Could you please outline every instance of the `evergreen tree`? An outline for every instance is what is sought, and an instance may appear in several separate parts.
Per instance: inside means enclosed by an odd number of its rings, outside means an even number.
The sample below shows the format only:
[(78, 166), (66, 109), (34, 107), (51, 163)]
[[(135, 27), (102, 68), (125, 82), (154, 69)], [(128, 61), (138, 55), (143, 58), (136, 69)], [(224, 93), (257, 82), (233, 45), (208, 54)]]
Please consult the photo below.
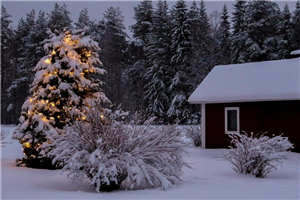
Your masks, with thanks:
[(211, 35), (210, 37), (211, 28), (209, 22), (209, 20), (207, 14), (205, 5), (203, 0), (200, 1), (200, 6), (199, 11), (200, 9), (200, 16), (199, 14), (201, 25), (201, 32), (200, 32), (202, 44), (200, 48), (204, 50), (205, 49), (207, 50), (210, 45), (209, 43), (211, 42)]
[(243, 52), (241, 52), (243, 58), (245, 62), (261, 61), (279, 59), (281, 58), (280, 54), (281, 44), (282, 38), (280, 34), (280, 26), (279, 28), (281, 18), (280, 15), (280, 10), (277, 4), (271, 1), (265, 0), (259, 1), (253, 1), (249, 2), (247, 8), (246, 13), (247, 29), (246, 31), (248, 35), (246, 42), (246, 47)]
[(15, 69), (16, 71), (15, 66), (16, 66), (13, 57), (13, 52), (14, 47), (13, 45), (14, 37), (14, 33), (10, 25), (12, 21), (11, 20), (11, 16), (7, 13), (6, 8), (2, 6), (1, 9), (1, 100), (1, 123), (11, 123), (15, 122), (14, 117), (15, 113), (13, 112), (13, 108), (11, 105), (13, 99), (8, 98), (7, 90), (11, 83), (14, 79), (16, 74)]
[(132, 28), (134, 37), (139, 40), (140, 45), (145, 47), (148, 43), (152, 27), (152, 14), (153, 10), (152, 5), (152, 1), (146, 0), (142, 0), (137, 7), (134, 8), (135, 14), (134, 19), (135, 17), (136, 23), (130, 28)]
[(217, 37), (220, 51), (219, 64), (229, 64), (231, 61), (231, 50), (230, 31), (230, 25), (228, 13), (226, 5), (224, 5), (222, 13), (220, 22), (220, 26), (218, 30)]
[(99, 43), (101, 43), (104, 35), (105, 29), (105, 24), (104, 19), (100, 19), (98, 22), (94, 21), (90, 21), (90, 27), (88, 31), (90, 34), (93, 40), (94, 40)]
[(72, 21), (69, 16), (70, 13), (69, 12), (67, 9), (66, 3), (61, 5), (57, 3), (55, 3), (54, 8), (51, 12), (49, 16), (49, 20), (48, 27), (52, 30), (50, 31), (55, 32), (55, 30), (59, 33), (63, 31), (66, 28), (71, 28), (71, 25)]
[(231, 62), (234, 63), (241, 63), (245, 62), (245, 59), (243, 58), (243, 54), (240, 53), (245, 50), (246, 46), (246, 40), (248, 36), (247, 32), (246, 31), (247, 26), (245, 18), (247, 2), (244, 0), (237, 0), (235, 4), (234, 5), (234, 10), (232, 15), (233, 28), (233, 32), (231, 40), (232, 40), (231, 56), (232, 56)]
[(104, 70), (94, 67), (94, 64), (100, 63), (97, 55), (94, 51), (98, 50), (98, 44), (92, 40), (82, 32), (78, 31), (73, 33), (68, 32), (58, 35), (52, 34), (51, 37), (44, 46), (45, 50), (48, 54), (39, 61), (35, 68), (36, 74), (31, 89), (31, 94), (22, 107), (21, 117), (17, 128), (14, 133), (14, 138), (18, 139), (23, 146), (25, 156), (19, 164), (23, 164), (30, 167), (45, 168), (52, 168), (51, 158), (48, 154), (53, 147), (55, 140), (62, 134), (64, 134), (63, 128), (67, 125), (71, 125), (76, 120), (86, 120), (86, 114), (89, 110), (91, 106), (95, 106), (96, 102), (104, 103), (109, 102), (100, 87), (103, 83), (95, 78), (94, 74), (100, 73), (104, 74)]
[(145, 86), (145, 102), (147, 110), (147, 118), (155, 116), (158, 122), (166, 122), (168, 117), (166, 113), (169, 106), (168, 87), (169, 82), (170, 83), (170, 53), (171, 39), (170, 41), (171, 30), (170, 21), (168, 13), (168, 6), (166, 1), (159, 0), (157, 4), (157, 9), (153, 13), (153, 17), (152, 22), (153, 24), (150, 43), (146, 50), (147, 54), (147, 57), (151, 60), (151, 64), (147, 70), (145, 74), (146, 85)]
[(190, 112), (188, 104), (187, 99), (191, 93), (192, 87), (190, 80), (192, 76), (191, 71), (191, 57), (192, 53), (191, 44), (191, 39), (190, 24), (187, 15), (187, 9), (184, 0), (178, 0), (175, 5), (173, 9), (173, 19), (172, 24), (173, 24), (171, 40), (172, 38), (172, 54), (171, 63), (173, 67), (173, 74), (171, 82), (169, 89), (171, 93), (171, 104), (168, 110), (168, 116), (172, 122), (185, 123), (189, 118), (191, 113)]
[(285, 58), (288, 57), (292, 49), (291, 47), (292, 47), (291, 39), (292, 33), (291, 14), (290, 12), (287, 4), (285, 4), (285, 6), (282, 12), (281, 13), (281, 19), (279, 27), (280, 27), (280, 33), (282, 38), (280, 52), (280, 56), (281, 58)]
[(123, 17), (119, 8), (110, 7), (105, 11), (104, 16), (104, 21), (105, 29), (101, 44), (102, 51), (101, 51), (100, 55), (104, 65), (105, 70), (107, 71), (107, 75), (105, 81), (106, 83), (105, 88), (105, 92), (110, 100), (115, 104), (120, 104), (122, 101), (121, 80), (121, 76), (122, 72), (127, 65), (126, 60), (125, 53), (127, 46), (127, 42), (126, 40), (127, 36), (125, 32), (125, 27), (123, 23)]
[(29, 81), (32, 76), (32, 71), (33, 66), (29, 64), (31, 64), (35, 57), (36, 52), (32, 50), (31, 46), (34, 46), (30, 39), (31, 39), (30, 35), (32, 35), (35, 31), (36, 15), (35, 10), (31, 10), (26, 16), (25, 21), (22, 17), (19, 22), (17, 29), (15, 33), (14, 43), (15, 49), (13, 52), (15, 60), (16, 68), (16, 72), (15, 77), (7, 90), (9, 99), (11, 101), (9, 106), (14, 109), (10, 111), (17, 115), (16, 117), (20, 114), (22, 103), (23, 105), (24, 100), (28, 94), (29, 86)]
[(196, 1), (193, 1), (189, 11), (188, 14), (188, 19), (190, 23), (191, 29), (191, 36), (193, 43), (196, 42), (198, 42), (198, 38), (197, 38), (199, 31), (200, 33), (199, 27), (201, 22), (200, 21), (200, 11), (197, 5)]
[(88, 9), (86, 8), (85, 8), (81, 10), (79, 16), (78, 20), (75, 24), (75, 28), (79, 29), (83, 29), (85, 27), (90, 28), (91, 24), (91, 21), (90, 21), (88, 13)]
[(202, 30), (200, 30), (204, 27), (201, 27), (200, 11), (197, 5), (196, 1), (193, 1), (189, 11), (188, 14), (188, 19), (190, 24), (191, 36), (191, 40), (193, 48), (193, 52), (194, 52), (200, 48), (201, 40), (201, 34)]
[[(47, 19), (45, 13), (40, 11), (37, 20), (35, 20), (35, 12), (34, 10), (29, 13), (27, 17), (24, 25), (19, 28), (21, 29), (17, 31), (17, 37), (23, 37), (17, 39), (21, 40), (19, 47), (18, 60), (17, 77), (12, 83), (8, 90), (11, 96), (19, 100), (14, 104), (12, 103), (18, 113), (17, 115), (18, 117), (22, 105), (25, 99), (29, 94), (29, 86), (32, 81), (34, 76), (33, 69), (39, 59), (45, 55), (44, 49), (42, 48), (44, 40), (48, 37), (47, 30)], [(25, 27), (26, 31), (22, 33)]]
[(300, 1), (298, 0), (296, 4), (296, 6), (295, 10), (293, 14), (292, 21), (293, 30), (292, 31), (292, 40), (291, 38), (292, 44), (292, 50), (295, 50), (300, 49), (300, 18)]
[(135, 96), (134, 102), (137, 104), (135, 106), (142, 115), (145, 115), (145, 111), (144, 92), (145, 85), (144, 76), (147, 68), (151, 66), (151, 61), (147, 57), (145, 52), (148, 47), (151, 38), (152, 26), (152, 14), (153, 12), (152, 1), (146, 0), (142, 0), (134, 9), (134, 18), (136, 22), (131, 28), (133, 34), (134, 40), (132, 44), (130, 50), (136, 50), (129, 53), (134, 57), (133, 62), (126, 71), (125, 74), (126, 78), (129, 82), (128, 83), (130, 87), (129, 90), (133, 92), (133, 96)]
[(236, 33), (244, 32), (246, 29), (245, 14), (246, 10), (246, 6), (247, 2), (244, 0), (236, 0), (236, 3), (234, 5), (234, 10), (232, 14), (233, 15), (232, 19), (233, 25), (233, 34), (238, 34)]
[[(210, 70), (215, 64), (215, 60), (212, 55), (213, 55), (215, 50), (215, 45), (211, 33), (211, 29), (207, 15), (205, 5), (203, 1), (201, 1), (198, 10), (193, 2), (193, 7), (192, 5), (190, 12), (195, 13), (198, 17), (195, 21), (196, 23), (190, 26), (194, 27), (194, 31), (192, 27), (192, 43), (193, 53), (192, 62), (193, 74), (195, 74), (195, 79), (193, 85), (194, 89), (201, 82)], [(199, 14), (196, 14), (196, 9)], [(192, 8), (195, 7), (197, 9)]]

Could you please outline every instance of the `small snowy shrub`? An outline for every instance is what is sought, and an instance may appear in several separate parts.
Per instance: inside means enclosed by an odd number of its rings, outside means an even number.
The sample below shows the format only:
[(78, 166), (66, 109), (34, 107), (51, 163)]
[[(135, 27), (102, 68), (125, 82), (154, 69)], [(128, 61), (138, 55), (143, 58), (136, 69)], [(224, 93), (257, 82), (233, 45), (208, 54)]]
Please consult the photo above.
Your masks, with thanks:
[(234, 171), (238, 173), (255, 175), (253, 176), (258, 177), (265, 177), (271, 172), (277, 168), (277, 164), (286, 159), (285, 152), (294, 147), (289, 141), (287, 137), (278, 136), (270, 137), (262, 135), (255, 137), (253, 133), (249, 134), (245, 133), (227, 133), (230, 138), (233, 145), (225, 156), (225, 157), (233, 166)]
[(125, 125), (115, 122), (104, 121), (103, 115), (95, 109), (89, 113), (88, 118), (86, 122), (78, 122), (73, 126), (68, 128), (67, 133), (57, 141), (57, 147), (51, 152), (55, 157), (54, 162), (63, 160), (64, 166), (63, 170), (71, 177), (80, 177), (85, 176), (95, 187), (97, 191), (112, 191), (121, 187), (124, 189), (137, 189), (159, 187), (165, 189), (174, 184), (180, 181), (180, 176), (182, 173), (182, 168), (185, 164), (182, 157), (183, 149), (183, 144), (180, 139), (180, 134), (172, 127), (162, 128), (159, 132), (157, 129), (153, 131), (147, 126), (139, 126)]

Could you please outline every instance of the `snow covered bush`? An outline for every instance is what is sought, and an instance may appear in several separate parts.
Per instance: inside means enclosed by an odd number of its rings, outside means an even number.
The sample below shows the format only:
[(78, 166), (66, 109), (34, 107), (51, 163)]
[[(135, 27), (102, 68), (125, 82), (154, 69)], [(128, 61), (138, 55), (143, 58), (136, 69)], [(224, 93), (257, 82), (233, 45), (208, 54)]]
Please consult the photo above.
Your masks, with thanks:
[(123, 125), (119, 123), (108, 121), (98, 109), (94, 109), (89, 112), (87, 122), (81, 121), (68, 128), (67, 133), (57, 141), (56, 149), (51, 152), (55, 157), (54, 162), (63, 160), (64, 166), (63, 170), (71, 177), (87, 177), (90, 183), (94, 185), (97, 191), (110, 191), (121, 188), (126, 189), (138, 189), (160, 187), (164, 189), (179, 182), (182, 169), (185, 164), (182, 155), (184, 145), (180, 139), (180, 133), (173, 127), (164, 127), (159, 130), (152, 131), (148, 126), (141, 126)]
[(233, 145), (225, 156), (225, 157), (233, 166), (234, 171), (238, 173), (255, 175), (253, 176), (258, 177), (265, 177), (271, 172), (277, 168), (277, 164), (286, 159), (285, 152), (294, 147), (289, 141), (287, 137), (278, 136), (270, 137), (262, 135), (255, 137), (253, 133), (249, 134), (245, 133), (226, 133), (230, 138)]

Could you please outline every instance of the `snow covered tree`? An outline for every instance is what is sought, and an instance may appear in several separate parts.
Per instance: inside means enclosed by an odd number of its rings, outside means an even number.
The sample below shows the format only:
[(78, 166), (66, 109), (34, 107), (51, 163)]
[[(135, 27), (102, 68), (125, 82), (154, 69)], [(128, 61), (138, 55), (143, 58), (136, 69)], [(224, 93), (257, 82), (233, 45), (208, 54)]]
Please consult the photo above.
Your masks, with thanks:
[(15, 59), (13, 58), (14, 46), (13, 47), (14, 41), (14, 32), (11, 26), (11, 21), (12, 23), (11, 17), (7, 12), (5, 7), (2, 6), (1, 9), (1, 123), (14, 123), (15, 121), (14, 112), (12, 112), (12, 108), (13, 107), (9, 106), (12, 102), (12, 98), (8, 98), (8, 95), (7, 90), (11, 83), (14, 79), (16, 74), (15, 71), (16, 70)]
[(153, 12), (152, 27), (151, 39), (147, 48), (146, 49), (147, 56), (151, 63), (146, 72), (144, 76), (146, 81), (145, 90), (145, 102), (147, 110), (147, 117), (156, 117), (158, 122), (167, 122), (167, 117), (166, 113), (169, 106), (168, 86), (170, 82), (170, 57), (171, 53), (170, 49), (171, 43), (170, 37), (171, 33), (171, 27), (168, 12), (168, 6), (166, 1), (158, 1), (157, 5), (157, 9)]
[(274, 2), (266, 0), (260, 1), (254, 1), (248, 2), (246, 12), (245, 18), (247, 22), (247, 31), (246, 29), (248, 35), (246, 39), (246, 47), (243, 52), (240, 52), (245, 62), (261, 61), (265, 60), (269, 60), (280, 59), (280, 50), (281, 46), (282, 38), (279, 32), (280, 28), (279, 26), (281, 18), (279, 6)]
[(234, 34), (245, 31), (246, 27), (245, 16), (247, 2), (244, 0), (236, 0), (236, 3), (234, 5), (234, 10), (232, 14), (233, 30), (233, 34)]
[(292, 31), (291, 14), (289, 10), (288, 4), (285, 4), (285, 6), (282, 12), (281, 13), (281, 19), (279, 27), (280, 29), (279, 35), (280, 34), (282, 38), (280, 52), (280, 56), (281, 58), (285, 58), (288, 57), (292, 49), (292, 43), (291, 41)]
[(195, 74), (195, 79), (193, 85), (194, 88), (205, 78), (208, 73), (216, 63), (216, 60), (214, 55), (216, 50), (215, 46), (216, 46), (215, 42), (212, 36), (213, 36), (211, 26), (208, 18), (204, 1), (202, 1), (204, 0), (200, 1), (199, 12), (199, 21), (197, 26), (197, 30), (196, 32), (192, 31), (192, 35), (195, 35), (191, 38), (197, 38), (195, 39), (197, 40), (192, 42), (193, 55), (192, 60), (193, 74)]
[(188, 14), (188, 18), (191, 28), (191, 40), (194, 47), (195, 45), (196, 49), (198, 45), (199, 46), (200, 41), (198, 40), (201, 38), (199, 38), (201, 31), (200, 11), (197, 5), (196, 1), (193, 1), (189, 11)]
[(222, 12), (220, 23), (220, 26), (218, 30), (217, 35), (218, 44), (220, 52), (219, 59), (219, 64), (229, 64), (231, 61), (231, 49), (230, 30), (230, 25), (228, 13), (226, 5), (224, 5)]
[(244, 55), (240, 53), (245, 50), (246, 46), (246, 42), (248, 35), (246, 31), (247, 26), (245, 18), (247, 2), (244, 0), (237, 0), (235, 4), (234, 5), (234, 10), (232, 14), (233, 29), (233, 33), (231, 39), (232, 43), (231, 54), (231, 62), (234, 63), (241, 63), (245, 62), (243, 56)]
[(31, 94), (23, 105), (19, 124), (13, 136), (22, 144), (25, 156), (19, 164), (23, 164), (30, 167), (43, 168), (52, 168), (56, 166), (51, 164), (51, 157), (47, 154), (53, 147), (55, 140), (62, 134), (64, 134), (64, 127), (71, 124), (76, 120), (86, 120), (86, 114), (89, 110), (96, 102), (105, 103), (109, 102), (101, 89), (102, 82), (94, 77), (97, 74), (102, 74), (106, 71), (102, 69), (94, 67), (97, 64), (101, 64), (95, 51), (99, 48), (97, 43), (92, 40), (81, 31), (71, 32), (67, 31), (59, 35), (51, 34), (51, 38), (46, 41), (44, 48), (48, 55), (44, 56), (38, 63), (34, 69), (36, 73), (30, 90)]
[(48, 26), (51, 30), (53, 32), (57, 31), (60, 32), (64, 30), (64, 28), (71, 28), (72, 24), (71, 26), (72, 21), (69, 16), (70, 13), (69, 12), (67, 9), (67, 5), (63, 3), (61, 6), (59, 3), (55, 3), (54, 8), (49, 15), (49, 21)]
[[(21, 41), (18, 47), (19, 47), (17, 57), (18, 55), (17, 66), (17, 73), (16, 78), (8, 89), (9, 94), (14, 97), (18, 99), (18, 101), (14, 103), (12, 101), (11, 105), (13, 105), (18, 112), (18, 116), (21, 109), (21, 107), (25, 99), (29, 94), (29, 88), (34, 76), (33, 69), (37, 62), (45, 55), (45, 51), (42, 47), (42, 42), (48, 37), (47, 30), (47, 19), (44, 12), (39, 12), (37, 20), (35, 17), (35, 12), (33, 9), (27, 16), (24, 26), (17, 30), (17, 39)], [(25, 32), (21, 32), (25, 29)]]
[(31, 66), (32, 60), (36, 59), (35, 50), (32, 50), (31, 46), (36, 46), (35, 42), (40, 42), (39, 40), (33, 41), (30, 36), (36, 32), (39, 32), (39, 30), (34, 30), (36, 23), (36, 14), (35, 10), (32, 10), (27, 14), (25, 19), (21, 18), (19, 21), (15, 34), (14, 41), (11, 43), (14, 45), (13, 54), (14, 61), (16, 68), (14, 79), (12, 80), (10, 85), (7, 89), (8, 97), (10, 103), (8, 107), (10, 112), (16, 114), (16, 122), (18, 117), (20, 113), (21, 107), (25, 99), (28, 94), (29, 82), (28, 80), (32, 78), (33, 74), (31, 72), (33, 66)]
[(143, 50), (133, 42), (129, 45), (128, 52), (131, 57), (133, 63), (129, 64), (127, 68), (128, 69), (125, 69), (122, 75), (123, 88), (127, 87), (126, 88), (124, 92), (123, 100), (124, 100), (123, 104), (126, 108), (135, 112), (141, 112), (145, 110), (144, 97), (144, 84), (145, 64), (145, 60), (141, 59), (143, 52)]
[(172, 12), (173, 16), (172, 25), (173, 25), (171, 38), (172, 40), (172, 44), (171, 48), (172, 52), (171, 64), (173, 65), (173, 74), (171, 78), (171, 83), (169, 88), (171, 95), (171, 104), (167, 112), (170, 119), (173, 122), (183, 123), (183, 122), (187, 121), (190, 116), (190, 112), (188, 104), (187, 99), (191, 92), (192, 88), (190, 81), (192, 76), (191, 71), (191, 54), (192, 56), (191, 39), (190, 24), (188, 20), (187, 13), (187, 9), (184, 0), (178, 0), (175, 5)]
[(147, 68), (151, 65), (151, 61), (147, 57), (145, 51), (149, 44), (150, 39), (152, 30), (152, 14), (153, 12), (152, 1), (146, 0), (142, 0), (134, 9), (134, 18), (136, 22), (131, 28), (133, 33), (134, 41), (132, 42), (129, 54), (131, 54), (134, 58), (132, 61), (133, 63), (129, 65), (129, 69), (126, 70), (125, 73), (129, 82), (129, 86), (133, 86), (128, 89), (134, 94), (132, 96), (137, 97), (132, 100), (136, 103), (134, 107), (138, 109), (140, 113), (141, 112), (145, 114), (145, 110), (146, 104), (143, 100), (145, 95), (144, 94), (145, 82), (143, 79)]
[[(201, 55), (203, 55), (206, 54), (202, 51), (206, 51), (209, 50), (211, 45), (211, 41), (212, 39), (210, 33), (211, 35), (211, 28), (209, 22), (209, 20), (207, 14), (205, 5), (203, 0), (201, 0), (200, 3), (199, 11), (199, 15), (201, 30), (199, 33), (200, 34), (200, 38), (199, 38), (201, 41), (200, 48), (202, 52), (199, 54)], [(200, 56), (203, 57), (205, 57), (204, 56)]]
[(200, 53), (202, 44), (206, 42), (202, 41), (203, 38), (201, 37), (203, 36), (202, 31), (206, 31), (201, 29), (205, 28), (200, 25), (202, 25), (200, 15), (200, 11), (196, 2), (197, 1), (193, 1), (191, 6), (188, 12), (188, 20), (190, 24), (192, 51), (193, 55), (190, 57), (192, 58), (191, 63), (192, 67), (197, 68), (196, 70), (195, 68), (195, 72), (197, 71), (199, 67), (199, 63), (203, 58), (199, 55)]
[(75, 24), (75, 28), (78, 29), (83, 29), (85, 27), (89, 27), (91, 25), (91, 21), (90, 21), (88, 13), (88, 9), (86, 7), (84, 10), (83, 8), (80, 12), (78, 20)]
[(292, 35), (292, 50), (296, 50), (300, 48), (300, 36), (299, 38), (300, 32), (300, 1), (298, 0), (296, 4), (296, 7), (293, 14), (292, 21), (292, 28), (293, 26)]
[(146, 46), (148, 43), (152, 27), (152, 14), (153, 10), (152, 5), (152, 1), (146, 0), (142, 0), (138, 5), (138, 6), (134, 8), (135, 14), (134, 19), (135, 17), (136, 23), (130, 28), (132, 28), (134, 37), (140, 41), (138, 41), (142, 46)]
[(125, 54), (127, 46), (127, 40), (126, 42), (127, 35), (125, 31), (125, 27), (123, 23), (124, 18), (119, 8), (109, 7), (104, 14), (104, 24), (105, 28), (101, 42), (101, 48), (102, 48), (100, 56), (101, 60), (102, 60), (104, 69), (107, 71), (107, 75), (104, 79), (106, 84), (105, 83), (104, 89), (105, 93), (110, 100), (115, 104), (120, 104), (122, 101), (121, 80), (121, 76), (122, 72), (126, 66), (126, 59)]

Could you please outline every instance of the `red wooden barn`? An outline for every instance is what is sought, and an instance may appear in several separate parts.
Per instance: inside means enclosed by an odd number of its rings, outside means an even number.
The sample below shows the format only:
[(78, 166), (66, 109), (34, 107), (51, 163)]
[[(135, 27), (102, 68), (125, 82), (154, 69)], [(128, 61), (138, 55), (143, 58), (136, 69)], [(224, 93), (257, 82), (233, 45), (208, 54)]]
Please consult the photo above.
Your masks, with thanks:
[(229, 146), (229, 140), (225, 133), (226, 132), (244, 131), (257, 133), (282, 134), (288, 137), (291, 142), (295, 145), (294, 151), (300, 152), (300, 58), (291, 58), (293, 59), (248, 63), (220, 66), (216, 66), (207, 76), (192, 94), (188, 101), (193, 104), (201, 104), (202, 113), (201, 128), (202, 146), (205, 148), (223, 148)]

